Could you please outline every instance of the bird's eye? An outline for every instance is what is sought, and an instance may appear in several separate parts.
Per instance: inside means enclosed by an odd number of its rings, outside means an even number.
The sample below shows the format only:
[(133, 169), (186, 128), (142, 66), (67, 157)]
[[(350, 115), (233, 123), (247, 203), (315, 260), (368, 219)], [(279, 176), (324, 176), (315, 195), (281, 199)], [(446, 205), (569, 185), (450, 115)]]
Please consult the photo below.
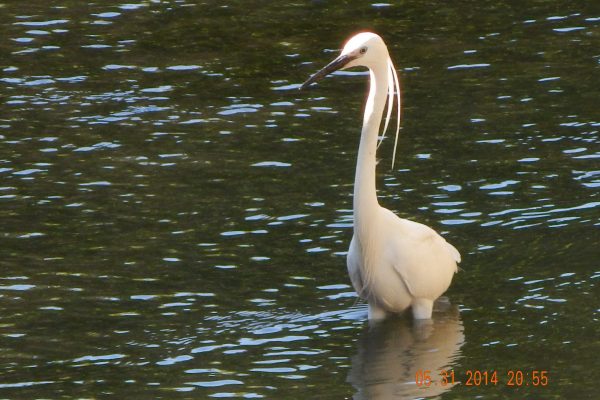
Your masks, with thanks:
[(367, 48), (366, 47), (362, 47), (360, 50), (360, 54), (365, 54), (367, 52)]

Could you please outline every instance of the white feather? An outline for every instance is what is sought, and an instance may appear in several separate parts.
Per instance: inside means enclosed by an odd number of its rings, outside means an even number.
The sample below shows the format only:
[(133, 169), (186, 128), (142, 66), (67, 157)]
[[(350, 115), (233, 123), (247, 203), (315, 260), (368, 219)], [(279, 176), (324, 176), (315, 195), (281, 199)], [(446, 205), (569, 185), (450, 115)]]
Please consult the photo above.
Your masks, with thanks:
[(401, 118), (401, 98), (399, 81), (398, 76), (392, 61), (389, 57), (388, 62), (391, 72), (393, 76), (393, 83), (389, 84), (389, 87), (394, 87), (396, 92), (397, 100), (397, 125), (394, 143), (394, 146), (392, 160), (392, 170), (394, 166), (397, 147)]
[(392, 111), (393, 107), (394, 97), (393, 74), (391, 69), (388, 69), (388, 94), (386, 115), (383, 132), (379, 139), (377, 147), (378, 149), (385, 137), (391, 116)]
[(394, 142), (394, 147), (392, 159), (392, 170), (394, 166), (400, 126), (401, 106), (401, 102), (399, 80), (391, 58), (388, 58), (387, 62), (388, 66), (388, 95), (386, 107), (386, 114), (383, 131), (378, 141), (377, 148), (379, 148), (385, 137), (394, 105), (394, 94), (396, 94), (397, 102), (397, 124)]

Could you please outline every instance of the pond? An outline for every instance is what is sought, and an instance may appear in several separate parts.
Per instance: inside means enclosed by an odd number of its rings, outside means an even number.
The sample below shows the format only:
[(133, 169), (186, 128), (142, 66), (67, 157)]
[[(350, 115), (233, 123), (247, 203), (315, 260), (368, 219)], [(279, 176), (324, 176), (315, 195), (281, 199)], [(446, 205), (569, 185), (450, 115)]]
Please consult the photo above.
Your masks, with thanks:
[[(0, 281), (0, 398), (245, 398), (396, 399), (438, 396), (445, 398), (594, 398), (600, 323), (600, 141), (599, 136), (600, 10), (589, 1), (477, 2), (410, 1), (391, 3), (309, 1), (293, 2), (154, 0), (115, 1), (33, 0), (25, 2), (1, 1), (0, 160), (2, 234)], [(303, 92), (298, 85), (336, 56), (347, 37), (360, 30), (375, 30), (385, 39), (400, 76), (403, 97), (402, 126), (395, 167), (391, 169), (393, 140), (387, 138), (379, 150), (378, 191), (380, 203), (402, 217), (431, 225), (462, 252), (461, 270), (428, 324), (400, 316), (370, 327), (366, 319), (366, 305), (356, 297), (347, 276), (345, 258), (352, 232), (352, 189), (367, 75), (359, 70), (335, 74)]]

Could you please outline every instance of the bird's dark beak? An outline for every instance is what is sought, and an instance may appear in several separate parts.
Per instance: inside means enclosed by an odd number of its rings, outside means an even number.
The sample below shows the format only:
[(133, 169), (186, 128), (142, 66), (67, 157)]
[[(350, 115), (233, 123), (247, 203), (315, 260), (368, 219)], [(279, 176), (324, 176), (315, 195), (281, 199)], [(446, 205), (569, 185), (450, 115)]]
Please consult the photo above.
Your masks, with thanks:
[(355, 58), (349, 55), (340, 55), (335, 59), (328, 64), (322, 69), (313, 75), (305, 82), (301, 85), (300, 90), (304, 89), (311, 84), (320, 80), (327, 75), (333, 72), (342, 68), (347, 64)]

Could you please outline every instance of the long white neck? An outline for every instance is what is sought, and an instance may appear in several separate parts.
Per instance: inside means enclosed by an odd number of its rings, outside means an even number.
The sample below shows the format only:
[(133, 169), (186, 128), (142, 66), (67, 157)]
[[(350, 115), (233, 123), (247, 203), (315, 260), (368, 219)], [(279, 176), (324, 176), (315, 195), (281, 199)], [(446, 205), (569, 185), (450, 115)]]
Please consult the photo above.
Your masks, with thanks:
[(354, 189), (354, 219), (355, 231), (363, 231), (368, 228), (374, 214), (379, 208), (376, 192), (376, 154), (378, 135), (388, 92), (388, 76), (387, 63), (381, 63), (370, 69), (370, 89), (365, 108), (364, 116), (356, 169)]

